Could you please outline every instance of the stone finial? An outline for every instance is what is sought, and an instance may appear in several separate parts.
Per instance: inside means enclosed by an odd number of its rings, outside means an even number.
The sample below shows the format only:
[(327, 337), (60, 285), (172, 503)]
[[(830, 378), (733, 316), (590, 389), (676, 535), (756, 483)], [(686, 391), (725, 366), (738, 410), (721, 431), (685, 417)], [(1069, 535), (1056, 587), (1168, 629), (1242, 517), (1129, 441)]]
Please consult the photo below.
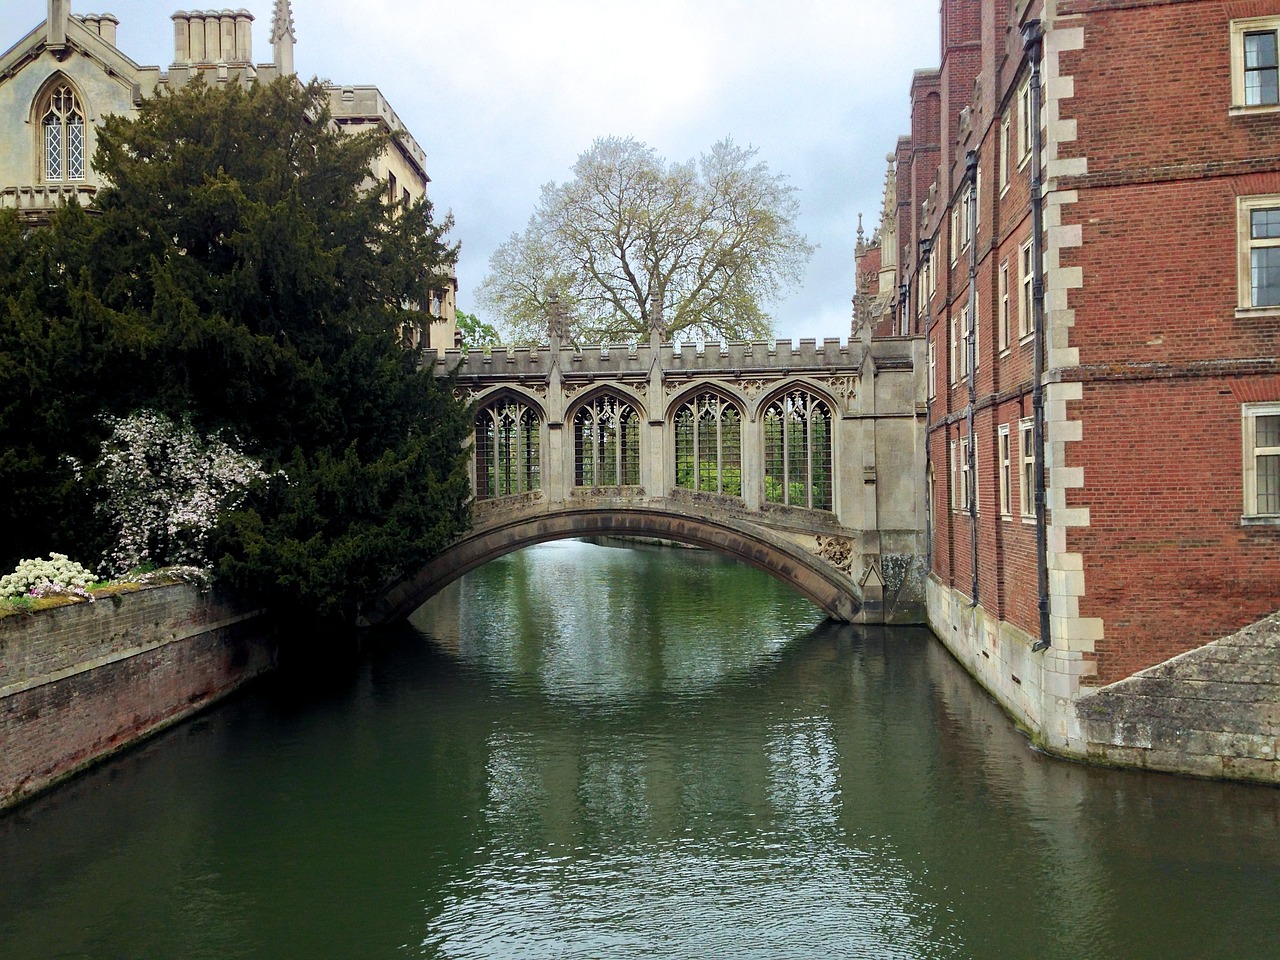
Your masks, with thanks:
[(652, 299), (649, 313), (648, 324), (651, 334), (657, 334), (660, 340), (665, 333), (665, 323), (663, 302), (662, 298), (659, 294), (655, 293)]
[(274, 7), (270, 38), (274, 54), (274, 62), (281, 75), (290, 75), (294, 73), (293, 51), (296, 38), (290, 0), (276, 0)]
[(558, 344), (566, 336), (566, 321), (564, 311), (557, 294), (552, 294), (547, 301), (547, 319), (549, 335), (554, 343)]

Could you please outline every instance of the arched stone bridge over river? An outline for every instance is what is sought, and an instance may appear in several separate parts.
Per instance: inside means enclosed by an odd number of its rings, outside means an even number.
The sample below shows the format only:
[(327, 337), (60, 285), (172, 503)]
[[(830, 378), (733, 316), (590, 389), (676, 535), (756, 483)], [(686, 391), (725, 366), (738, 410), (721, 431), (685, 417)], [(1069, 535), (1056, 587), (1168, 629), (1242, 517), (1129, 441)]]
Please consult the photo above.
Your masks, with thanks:
[(579, 348), (562, 344), (554, 333), (545, 347), (425, 354), (441, 375), (456, 371), (458, 390), (476, 404), (472, 473), (473, 528), (442, 554), (395, 585), (364, 613), (370, 624), (401, 619), (450, 581), (498, 556), (544, 540), (602, 535), (660, 538), (710, 548), (746, 561), (791, 585), (834, 619), (863, 622), (924, 622), (924, 561), (926, 538), (923, 347), (920, 339), (896, 338), (686, 345), (662, 343)]

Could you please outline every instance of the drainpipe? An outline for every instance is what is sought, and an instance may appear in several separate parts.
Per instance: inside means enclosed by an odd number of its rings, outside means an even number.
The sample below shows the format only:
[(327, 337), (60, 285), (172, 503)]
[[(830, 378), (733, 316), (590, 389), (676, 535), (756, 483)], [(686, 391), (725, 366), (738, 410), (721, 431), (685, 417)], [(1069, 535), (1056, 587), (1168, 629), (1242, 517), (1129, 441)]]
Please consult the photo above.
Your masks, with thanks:
[[(926, 576), (932, 573), (932, 557), (933, 511), (936, 506), (933, 499), (933, 487), (930, 481), (931, 455), (930, 433), (932, 412), (932, 395), (933, 383), (926, 385), (926, 459), (925, 463), (926, 519), (925, 529), (926, 543)], [(925, 237), (919, 241), (919, 258), (915, 275), (917, 283), (924, 265), (928, 262), (932, 252), (933, 237)], [(930, 375), (928, 364), (928, 340), (931, 334), (932, 320), (931, 310), (926, 309), (924, 328), (926, 343), (926, 376)], [(918, 296), (927, 305), (927, 289), (922, 289)]]
[(1038, 652), (1051, 647), (1051, 633), (1048, 572), (1043, 379), (1045, 367), (1045, 336), (1043, 256), (1043, 210), (1041, 156), (1041, 95), (1040, 72), (1043, 42), (1042, 22), (1037, 19), (1028, 21), (1022, 28), (1023, 43), (1031, 68), (1029, 99), (1031, 111), (1031, 179), (1033, 298), (1033, 318), (1034, 332), (1032, 397), (1037, 561), (1039, 621), (1040, 636), (1031, 649)]
[(899, 286), (899, 305), (900, 309), (899, 330), (900, 335), (905, 336), (909, 335), (910, 312), (909, 308), (910, 304), (910, 284), (904, 279)]
[(967, 371), (969, 384), (966, 417), (968, 436), (967, 465), (969, 476), (969, 501), (968, 508), (971, 532), (971, 609), (979, 605), (977, 476), (976, 463), (976, 440), (974, 426), (976, 402), (976, 315), (977, 223), (976, 188), (978, 165), (978, 154), (974, 149), (966, 152), (966, 188), (969, 197), (967, 219), (969, 242), (968, 330), (966, 334)]

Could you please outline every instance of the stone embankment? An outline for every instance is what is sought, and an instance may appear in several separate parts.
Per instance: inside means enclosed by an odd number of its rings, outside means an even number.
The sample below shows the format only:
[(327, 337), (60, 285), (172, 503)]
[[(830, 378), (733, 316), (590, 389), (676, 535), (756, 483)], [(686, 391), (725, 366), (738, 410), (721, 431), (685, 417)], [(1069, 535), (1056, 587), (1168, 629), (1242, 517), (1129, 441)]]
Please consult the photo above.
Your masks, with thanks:
[(1280, 616), (1279, 612), (1218, 641), (1179, 656), (1100, 690), (1078, 702), (1077, 709), (1088, 743), (1088, 758), (1099, 762), (1169, 772), (1280, 784)]
[(233, 598), (185, 584), (173, 584), (0, 619), (0, 809), (4, 809), (199, 710), (274, 666), (274, 646), (265, 635), (261, 611)]

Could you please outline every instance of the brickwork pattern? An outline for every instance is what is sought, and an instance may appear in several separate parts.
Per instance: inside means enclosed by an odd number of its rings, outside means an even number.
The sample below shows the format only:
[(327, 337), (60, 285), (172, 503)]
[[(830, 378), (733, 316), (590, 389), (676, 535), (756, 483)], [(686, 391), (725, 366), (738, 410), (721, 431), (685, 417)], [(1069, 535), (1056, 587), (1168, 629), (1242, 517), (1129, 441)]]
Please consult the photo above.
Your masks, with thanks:
[(202, 708), (273, 666), (274, 656), (258, 611), (226, 597), (201, 592), (190, 585), (173, 585), (120, 596), (118, 605), (107, 598), (0, 621), (0, 809), (11, 805)]

